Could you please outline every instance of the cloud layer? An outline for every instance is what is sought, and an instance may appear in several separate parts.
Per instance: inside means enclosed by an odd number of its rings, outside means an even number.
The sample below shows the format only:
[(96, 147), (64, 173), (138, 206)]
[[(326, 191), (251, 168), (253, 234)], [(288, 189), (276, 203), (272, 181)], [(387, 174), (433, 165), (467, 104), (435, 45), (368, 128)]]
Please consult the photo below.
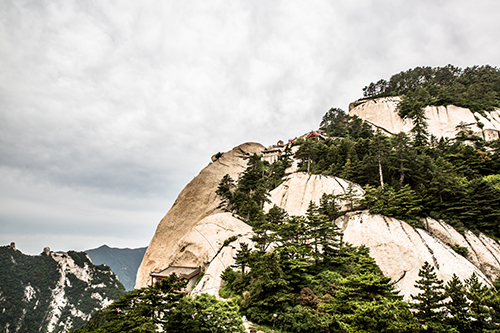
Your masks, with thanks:
[(15, 241), (25, 253), (39, 253), (45, 245), (57, 250), (86, 249), (106, 243), (112, 246), (147, 246), (158, 222), (169, 208), (184, 185), (209, 163), (211, 155), (247, 141), (257, 141), (267, 146), (317, 128), (323, 114), (331, 107), (347, 108), (349, 102), (361, 97), (361, 89), (370, 82), (416, 66), (443, 66), (449, 63), (461, 67), (486, 64), (496, 66), (500, 55), (496, 32), (500, 30), (498, 1), (421, 1), (414, 3), (395, 1), (209, 1), (130, 1), (5, 0), (0, 3), (0, 218), (0, 245)]

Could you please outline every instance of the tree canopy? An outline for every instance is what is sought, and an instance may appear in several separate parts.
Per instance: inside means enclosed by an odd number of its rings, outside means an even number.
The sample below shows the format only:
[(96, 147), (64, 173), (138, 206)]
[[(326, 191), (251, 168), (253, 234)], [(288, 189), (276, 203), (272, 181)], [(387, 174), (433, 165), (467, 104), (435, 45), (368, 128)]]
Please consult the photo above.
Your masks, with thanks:
[(490, 111), (496, 107), (500, 107), (500, 69), (488, 65), (468, 67), (463, 69), (450, 65), (442, 67), (418, 67), (392, 75), (389, 81), (382, 79), (375, 83), (371, 83), (363, 88), (363, 94), (365, 98), (372, 98), (392, 96), (403, 96), (404, 106), (400, 108), (401, 117), (412, 116), (415, 104), (430, 105), (455, 105), (470, 109), (475, 112)]

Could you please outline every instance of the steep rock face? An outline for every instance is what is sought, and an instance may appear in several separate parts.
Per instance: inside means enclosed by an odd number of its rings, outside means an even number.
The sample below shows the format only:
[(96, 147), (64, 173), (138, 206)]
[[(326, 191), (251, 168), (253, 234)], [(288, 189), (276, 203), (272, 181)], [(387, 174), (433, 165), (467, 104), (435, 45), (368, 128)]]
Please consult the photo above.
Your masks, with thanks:
[(452, 227), (442, 221), (437, 221), (429, 218), (425, 220), (425, 228), (429, 233), (443, 242), (450, 245), (456, 245), (467, 249), (467, 253), (466, 258), (482, 271), (491, 281), (493, 281), (500, 277), (500, 246), (497, 242), (483, 234), (482, 233), (477, 236), (470, 231), (465, 232), (465, 235), (461, 235)]
[(94, 266), (85, 253), (71, 251), (66, 254), (60, 254), (52, 252), (48, 249), (39, 256), (32, 256), (26, 255), (10, 247), (0, 247), (0, 331), (11, 332), (65, 332), (80, 327), (96, 311), (106, 306), (123, 294), (125, 290), (117, 278), (107, 266)]
[[(180, 265), (187, 265), (176, 258), (179, 241), (190, 232), (203, 219), (217, 212), (219, 201), (215, 192), (221, 179), (225, 174), (229, 174), (233, 179), (237, 179), (239, 173), (243, 172), (246, 168), (248, 157), (253, 154), (260, 154), (264, 147), (257, 143), (245, 143), (222, 155), (211, 164), (202, 170), (181, 192), (169, 211), (159, 224), (145, 254), (137, 275), (136, 288), (147, 286), (150, 272), (166, 268), (174, 262)], [(186, 254), (183, 259), (190, 260)]]
[(283, 183), (270, 193), (270, 199), (271, 203), (265, 203), (264, 210), (269, 210), (274, 204), (286, 210), (289, 215), (301, 215), (305, 213), (309, 205), (310, 200), (318, 204), (321, 198), (324, 193), (337, 195), (346, 193), (350, 183), (352, 185), (355, 198), (360, 199), (364, 192), (360, 186), (343, 179), (337, 177), (318, 175), (309, 175), (306, 173), (295, 173), (288, 176)]
[(206, 266), (219, 252), (225, 240), (233, 236), (250, 236), (252, 231), (251, 227), (242, 221), (234, 217), (229, 213), (220, 213), (208, 216), (200, 221), (183, 237), (179, 241), (175, 246), (172, 252), (172, 261), (171, 265), (178, 266)]
[(370, 254), (375, 260), (384, 274), (396, 282), (396, 286), (408, 301), (410, 295), (420, 292), (413, 285), (418, 278), (418, 273), (425, 261), (434, 265), (438, 278), (448, 282), (455, 273), (462, 280), (468, 279), (474, 272), (485, 285), (492, 286), (491, 282), (483, 272), (471, 262), (454, 251), (446, 244), (424, 230), (415, 228), (400, 220), (379, 215), (371, 215), (366, 210), (347, 214), (336, 221), (337, 225), (343, 230), (344, 240), (356, 246), (365, 245), (370, 249)]
[[(444, 280), (449, 280), (455, 272), (462, 280), (468, 278), (475, 272), (485, 284), (491, 285), (491, 281), (496, 277), (500, 268), (497, 258), (500, 258), (500, 251), (498, 243), (482, 234), (478, 237), (471, 233), (467, 233), (465, 238), (450, 226), (443, 222), (438, 222), (431, 219), (426, 219), (427, 231), (413, 227), (402, 221), (384, 216), (370, 214), (366, 211), (349, 212), (335, 222), (343, 231), (345, 241), (356, 246), (365, 245), (370, 248), (370, 253), (381, 269), (384, 274), (396, 282), (396, 286), (406, 298), (417, 292), (414, 285), (421, 267), (427, 261), (435, 266), (437, 270), (438, 277)], [(340, 193), (347, 188), (348, 182), (339, 178), (298, 173), (291, 175), (277, 188), (271, 192), (271, 203), (265, 207), (269, 207), (274, 204), (288, 211), (290, 215), (304, 215), (311, 200), (318, 203), (323, 193)], [(465, 258), (454, 251), (449, 245), (457, 245), (469, 248), (469, 255)], [(356, 184), (357, 193), (362, 193), (362, 189)]]
[[(456, 131), (456, 127), (461, 122), (468, 124), (470, 129), (477, 135), (482, 137), (486, 140), (494, 140), (500, 138), (500, 109), (489, 113), (489, 120), (477, 113), (474, 113), (465, 108), (450, 105), (448, 106), (427, 106), (425, 110), (428, 121), (428, 126), (429, 133), (439, 137), (447, 137), (451, 138), (455, 137)], [(389, 134), (401, 132), (409, 133), (413, 126), (410, 119), (403, 120), (397, 113), (397, 106), (400, 100), (400, 97), (385, 97), (376, 99), (359, 101), (350, 104), (349, 109), (349, 114), (358, 116), (373, 126)], [(481, 129), (478, 125), (478, 121), (485, 126)]]
[[(205, 272), (202, 278), (195, 288), (191, 293), (193, 296), (204, 293), (218, 296), (218, 291), (222, 282), (220, 275), (227, 267), (233, 265), (236, 253), (240, 248), (239, 243), (246, 243), (251, 245), (252, 228), (242, 221), (234, 217), (229, 213), (220, 213), (205, 218), (196, 225), (179, 243), (173, 257), (175, 258), (174, 264), (193, 263), (189, 266), (206, 266)], [(223, 247), (225, 241), (233, 236), (238, 239)]]

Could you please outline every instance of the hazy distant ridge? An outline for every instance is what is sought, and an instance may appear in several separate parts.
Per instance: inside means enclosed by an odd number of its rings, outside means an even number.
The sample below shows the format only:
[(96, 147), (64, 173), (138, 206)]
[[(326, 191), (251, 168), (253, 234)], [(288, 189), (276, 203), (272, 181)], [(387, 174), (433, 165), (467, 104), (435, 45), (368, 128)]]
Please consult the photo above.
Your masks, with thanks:
[(132, 249), (127, 248), (123, 249), (117, 248), (112, 248), (106, 245), (103, 245), (97, 248), (84, 251), (88, 254), (94, 264), (99, 265), (104, 264), (110, 267), (112, 271), (116, 274), (128, 292), (134, 288), (137, 271), (140, 265), (147, 247)]

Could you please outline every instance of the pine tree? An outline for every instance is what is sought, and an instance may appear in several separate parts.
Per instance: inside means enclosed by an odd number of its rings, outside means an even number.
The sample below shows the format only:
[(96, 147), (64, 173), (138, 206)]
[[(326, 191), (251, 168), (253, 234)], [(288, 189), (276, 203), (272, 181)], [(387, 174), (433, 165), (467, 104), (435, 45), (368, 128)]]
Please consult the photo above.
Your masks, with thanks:
[(234, 267), (240, 267), (241, 269), (242, 274), (245, 274), (245, 268), (248, 267), (250, 259), (251, 251), (247, 243), (241, 243), (240, 241), (240, 250), (235, 254), (237, 255), (233, 258), (235, 259), (235, 263)]
[(438, 279), (433, 266), (426, 261), (418, 273), (420, 279), (416, 281), (415, 287), (421, 290), (419, 294), (410, 296), (415, 301), (412, 308), (418, 311), (414, 315), (425, 324), (424, 330), (425, 329), (432, 332), (440, 332), (443, 328), (442, 322), (444, 318), (444, 314), (442, 310), (443, 306), (443, 302), (446, 297), (444, 293), (443, 280)]
[(471, 325), (469, 312), (470, 302), (466, 296), (466, 289), (456, 274), (453, 274), (452, 279), (448, 281), (445, 287), (445, 296), (450, 299), (445, 305), (448, 313), (446, 320), (451, 326), (456, 328), (460, 333), (471, 332)]
[(185, 297), (173, 308), (166, 315), (166, 321), (163, 327), (163, 332), (176, 333), (182, 333), (186, 332), (199, 333), (205, 332), (218, 333), (234, 332), (235, 333), (244, 333), (245, 331), (238, 306), (232, 301), (218, 301), (214, 295), (202, 294), (194, 298), (190, 297)]
[(492, 292), (480, 282), (475, 272), (470, 278), (465, 281), (465, 284), (467, 288), (466, 295), (470, 302), (470, 310), (468, 315), (474, 319), (471, 321), (472, 331), (475, 332), (484, 332), (489, 326), (490, 311), (488, 306), (486, 305), (486, 301)]
[(400, 189), (402, 187), (405, 181), (405, 177), (411, 172), (411, 167), (415, 162), (415, 150), (410, 146), (411, 139), (403, 132), (398, 133), (390, 137), (390, 141), (393, 148), (391, 152), (389, 167), (395, 171), (399, 175), (398, 180), (398, 184)]
[(220, 197), (221, 201), (219, 208), (223, 208), (228, 211), (232, 211), (233, 201), (234, 203), (233, 194), (235, 188), (235, 184), (233, 179), (227, 173), (222, 179), (218, 186), (217, 191), (216, 189), (216, 194)]

